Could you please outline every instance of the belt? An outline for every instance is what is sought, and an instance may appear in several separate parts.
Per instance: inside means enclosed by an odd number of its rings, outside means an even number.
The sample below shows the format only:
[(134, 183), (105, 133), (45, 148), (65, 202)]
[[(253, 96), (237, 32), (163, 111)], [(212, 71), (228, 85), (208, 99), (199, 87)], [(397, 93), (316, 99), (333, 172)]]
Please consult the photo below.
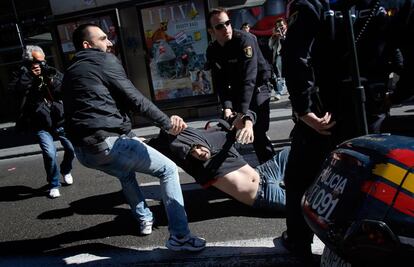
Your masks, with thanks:
[(115, 140), (119, 138), (131, 138), (129, 139), (136, 137), (135, 133), (131, 131), (130, 132), (126, 134), (109, 136), (104, 139), (104, 141), (98, 142), (99, 143), (89, 145), (79, 146), (77, 148), (87, 152), (95, 154), (103, 151), (109, 148), (108, 143), (108, 139), (111, 138)]

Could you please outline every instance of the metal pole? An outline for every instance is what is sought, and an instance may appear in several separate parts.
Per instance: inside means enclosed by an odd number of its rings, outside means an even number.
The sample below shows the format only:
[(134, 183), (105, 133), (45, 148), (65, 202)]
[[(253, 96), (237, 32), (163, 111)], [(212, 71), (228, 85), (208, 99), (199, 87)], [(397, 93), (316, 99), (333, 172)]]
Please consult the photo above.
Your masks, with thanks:
[(350, 50), (350, 65), (352, 82), (353, 86), (352, 91), (352, 99), (353, 101), (355, 114), (354, 114), (357, 124), (357, 135), (364, 135), (368, 134), (367, 120), (366, 116), (365, 105), (365, 95), (364, 88), (361, 83), (358, 60), (353, 29), (353, 23), (351, 15), (351, 11), (352, 10), (348, 9), (343, 11), (344, 16), (345, 28), (347, 36), (348, 46)]
[(19, 20), (18, 16), (17, 11), (14, 0), (11, 0), (16, 21), (15, 25), (19, 40), (22, 50), (23, 52), (24, 48), (24, 43), (22, 38), (20, 29), (19, 24), (18, 25)]

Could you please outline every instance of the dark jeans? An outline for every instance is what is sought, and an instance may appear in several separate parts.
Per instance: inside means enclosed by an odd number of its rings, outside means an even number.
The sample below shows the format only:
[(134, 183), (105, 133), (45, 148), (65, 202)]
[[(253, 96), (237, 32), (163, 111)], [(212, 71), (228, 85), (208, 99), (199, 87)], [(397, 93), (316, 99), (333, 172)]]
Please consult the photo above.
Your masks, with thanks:
[(256, 113), (257, 119), (255, 124), (253, 128), (254, 134), (254, 139), (253, 146), (258, 159), (261, 164), (273, 158), (274, 154), (273, 146), (266, 133), (269, 129), (270, 115), (270, 90), (268, 95), (262, 97), (268, 98), (263, 101), (252, 101), (250, 109)]
[[(44, 130), (40, 130), (36, 132), (40, 148), (41, 148), (43, 157), (44, 165), (47, 176), (47, 181), (51, 188), (56, 188), (60, 187), (60, 174), (67, 174), (71, 172), (72, 168), (72, 162), (74, 158), (74, 149), (70, 141), (66, 138), (65, 133), (63, 127), (60, 127), (52, 133), (48, 131)], [(64, 149), (64, 157), (59, 168), (58, 162), (56, 145), (55, 147), (53, 135), (56, 135), (62, 145)]]
[(300, 121), (294, 127), (292, 131), (292, 138), (291, 149), (288, 160), (285, 179), (286, 193), (286, 222), (289, 241), (293, 243), (298, 250), (310, 250), (310, 246), (312, 242), (313, 234), (311, 230), (306, 223), (302, 214), (301, 203), (302, 197), (304, 193), (314, 181), (328, 153), (333, 149), (331, 137), (321, 135)]
[(285, 205), (286, 201), (285, 190), (282, 185), (284, 180), (286, 167), (290, 150), (290, 147), (286, 147), (280, 151), (270, 160), (260, 165), (255, 167), (255, 169), (258, 173), (260, 177), (260, 182), (259, 187), (255, 201), (252, 207), (257, 208), (266, 209), (270, 211), (281, 211), (285, 210)]

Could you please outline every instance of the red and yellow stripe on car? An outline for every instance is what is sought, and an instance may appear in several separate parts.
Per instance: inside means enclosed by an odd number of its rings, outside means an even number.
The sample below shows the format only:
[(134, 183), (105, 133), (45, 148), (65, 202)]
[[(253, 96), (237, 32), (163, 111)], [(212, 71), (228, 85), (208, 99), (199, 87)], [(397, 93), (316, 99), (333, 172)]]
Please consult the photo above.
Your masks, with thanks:
[[(414, 173), (410, 171), (407, 175), (408, 170), (414, 166), (414, 151), (407, 149), (396, 149), (390, 151), (387, 156), (392, 159), (403, 164), (406, 168), (402, 167), (390, 162), (386, 163), (377, 164), (372, 172), (375, 175), (383, 178), (395, 186), (390, 185), (390, 183), (386, 183), (382, 181), (368, 181), (363, 184), (362, 191), (375, 198), (391, 206), (394, 201), (393, 207), (399, 211), (410, 216), (414, 216)], [(406, 191), (400, 191), (396, 197), (397, 190), (400, 185)]]

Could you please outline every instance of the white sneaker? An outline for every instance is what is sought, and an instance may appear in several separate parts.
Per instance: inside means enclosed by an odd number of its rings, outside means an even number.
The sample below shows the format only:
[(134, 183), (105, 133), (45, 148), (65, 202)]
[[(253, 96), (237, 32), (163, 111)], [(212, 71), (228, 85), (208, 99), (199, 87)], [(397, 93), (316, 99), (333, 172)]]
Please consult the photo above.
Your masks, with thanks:
[(277, 101), (281, 99), (281, 94), (280, 93), (276, 93), (275, 98), (276, 102)]
[(61, 196), (60, 193), (59, 189), (58, 188), (54, 188), (52, 189), (51, 189), (49, 193), (49, 197), (55, 199), (53, 198), (57, 198)]
[(154, 221), (141, 221), (140, 224), (140, 233), (143, 235), (150, 235), (152, 232), (152, 228)]
[(69, 174), (62, 175), (64, 182), (69, 185), (73, 184), (73, 178), (71, 174), (72, 173), (67, 173)]

